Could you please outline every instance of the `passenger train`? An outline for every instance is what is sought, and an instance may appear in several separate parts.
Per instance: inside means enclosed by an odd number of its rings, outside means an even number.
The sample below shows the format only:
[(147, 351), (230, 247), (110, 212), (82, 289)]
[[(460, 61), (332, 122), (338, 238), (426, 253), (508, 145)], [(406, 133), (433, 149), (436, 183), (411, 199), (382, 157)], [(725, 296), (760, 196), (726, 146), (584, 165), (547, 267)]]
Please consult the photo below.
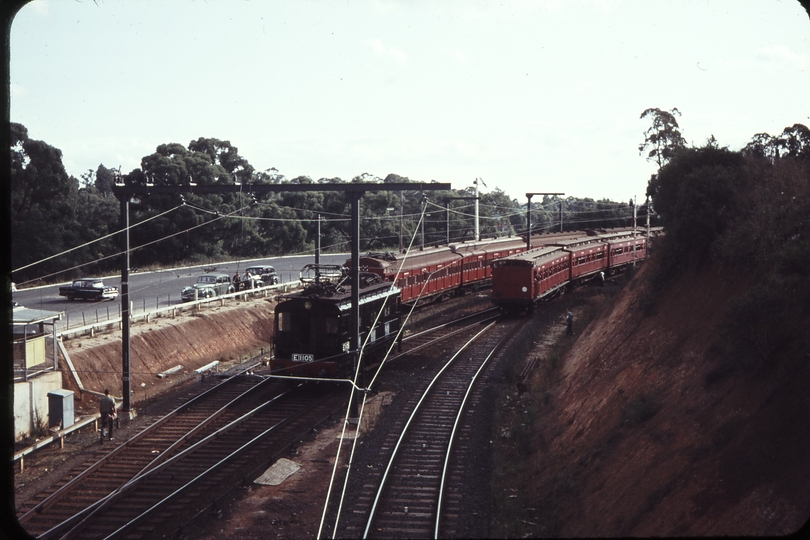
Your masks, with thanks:
[[(518, 237), (472, 242), (460, 242), (444, 246), (426, 248), (408, 256), (394, 253), (370, 253), (360, 258), (360, 342), (368, 342), (364, 353), (373, 356), (385, 351), (395, 339), (400, 328), (400, 307), (421, 298), (436, 300), (491, 286), (491, 301), (507, 313), (531, 311), (536, 303), (582, 281), (615, 273), (647, 256), (647, 236), (634, 237), (631, 229), (614, 229), (599, 233), (595, 231), (540, 235), (532, 237), (533, 249), (526, 251), (525, 240)], [(271, 367), (273, 374), (331, 378), (351, 376), (354, 367), (351, 343), (351, 289), (348, 277), (350, 261), (344, 267), (307, 265), (301, 273), (304, 290), (282, 296), (275, 310), (273, 357)]]
[(496, 260), (492, 266), (492, 302), (506, 312), (532, 311), (536, 303), (561, 291), (567, 286), (576, 285), (586, 280), (608, 276), (621, 271), (628, 266), (645, 259), (647, 255), (647, 236), (605, 235), (559, 242)]
[[(382, 253), (369, 253), (359, 258), (360, 270), (380, 275), (386, 281), (393, 281), (401, 291), (401, 301), (405, 306), (417, 301), (435, 301), (489, 287), (492, 283), (492, 262), (526, 251), (526, 240), (522, 237), (505, 237), (480, 241), (460, 242), (417, 250), (404, 254), (388, 252)], [(600, 233), (591, 230), (560, 233), (549, 233), (532, 236), (532, 246), (545, 246), (585, 237), (596, 238)], [(619, 237), (632, 235), (632, 228), (602, 230), (602, 237)], [(351, 267), (351, 260), (346, 260), (345, 267)]]

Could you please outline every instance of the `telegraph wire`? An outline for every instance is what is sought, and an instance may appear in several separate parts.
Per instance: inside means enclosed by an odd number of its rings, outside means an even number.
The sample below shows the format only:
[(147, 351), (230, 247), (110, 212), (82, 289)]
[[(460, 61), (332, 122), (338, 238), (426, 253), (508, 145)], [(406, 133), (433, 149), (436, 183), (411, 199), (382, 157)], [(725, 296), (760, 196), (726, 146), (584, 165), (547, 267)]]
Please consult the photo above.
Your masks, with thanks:
[[(355, 436), (349, 456), (344, 483), (341, 493), (335, 520), (332, 538), (336, 535), (350, 475), (357, 443), (360, 427), (362, 423), (363, 413), (368, 393), (364, 391), (358, 418), (357, 426), (355, 430)], [(345, 436), (347, 421), (344, 421), (343, 428), (332, 473), (330, 480), (319, 529), (316, 538), (320, 538), (327, 513), (332, 486), (335, 480), (343, 440)], [(362, 353), (370, 338), (370, 331), (358, 353), (358, 361), (346, 414), (346, 419), (348, 419), (354, 394), (356, 390), (362, 363)], [(401, 268), (411, 251), (416, 237), (416, 232), (426, 213), (427, 205), (424, 205), (420, 219), (412, 234), (402, 262), (390, 285), (394, 287)], [(395, 338), (368, 386), (371, 387), (399, 337), (403, 331), (410, 315), (403, 321)], [(376, 325), (388, 301), (387, 297), (377, 315), (373, 325)], [(410, 312), (412, 312), (416, 304), (415, 302)]]
[(116, 235), (125, 230), (130, 230), (133, 228), (174, 211), (183, 206), (182, 204), (181, 204), (160, 214), (155, 215), (129, 227), (128, 229), (120, 229), (101, 237), (83, 244), (53, 255), (28, 264), (19, 268), (12, 270), (12, 273), (20, 271), (57, 257), (71, 252)]

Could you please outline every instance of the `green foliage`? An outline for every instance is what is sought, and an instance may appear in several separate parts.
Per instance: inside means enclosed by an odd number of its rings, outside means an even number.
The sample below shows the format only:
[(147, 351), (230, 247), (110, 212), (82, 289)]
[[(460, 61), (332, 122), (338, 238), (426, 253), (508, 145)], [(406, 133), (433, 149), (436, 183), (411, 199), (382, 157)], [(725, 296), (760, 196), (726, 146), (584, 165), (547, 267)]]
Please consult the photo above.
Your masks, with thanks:
[[(750, 158), (746, 160), (746, 189), (737, 193), (737, 212), (732, 216), (728, 231), (718, 244), (718, 254), (727, 264), (753, 266), (776, 257), (786, 271), (802, 272), (807, 267), (804, 254), (809, 249), (810, 227), (807, 218), (810, 212), (810, 160), (783, 158), (771, 163), (765, 158)], [(770, 262), (765, 267), (770, 270)]]
[(107, 168), (102, 164), (100, 164), (95, 174), (95, 180), (94, 185), (99, 194), (105, 197), (112, 197), (112, 191), (115, 181), (116, 171)]
[(680, 132), (679, 126), (676, 117), (681, 115), (677, 108), (666, 111), (656, 108), (648, 108), (641, 114), (640, 119), (649, 118), (652, 122), (652, 126), (644, 132), (645, 140), (638, 148), (641, 155), (647, 151), (647, 160), (656, 162), (660, 169), (665, 165), (677, 154), (678, 150), (685, 147), (686, 143)]
[(743, 153), (748, 156), (774, 163), (781, 158), (787, 157), (806, 161), (810, 159), (810, 129), (801, 124), (796, 124), (785, 128), (780, 136), (772, 137), (766, 133), (757, 134), (752, 139), (743, 149)]
[[(12, 267), (17, 268), (28, 265), (81, 243), (75, 240), (81, 237), (81, 229), (77, 216), (79, 181), (68, 176), (62, 163), (60, 151), (44, 142), (29, 138), (27, 130), (23, 125), (12, 123), (10, 127), (11, 134), (10, 209), (11, 232), (15, 248), (12, 252)], [(46, 261), (36, 271), (23, 271), (14, 277), (14, 281), (22, 283), (30, 276), (47, 274), (64, 267), (64, 262)]]
[[(122, 238), (114, 233), (121, 229), (120, 203), (112, 191), (117, 181), (129, 185), (187, 185), (190, 181), (200, 185), (243, 185), (246, 191), (212, 195), (149, 195), (129, 204), (131, 264), (140, 267), (163, 266), (234, 258), (253, 258), (314, 250), (319, 226), (322, 251), (348, 251), (349, 247), (351, 198), (344, 192), (278, 192), (255, 197), (248, 192), (250, 183), (293, 184), (341, 183), (343, 179), (300, 176), (289, 180), (275, 168), (257, 172), (229, 141), (203, 137), (190, 141), (187, 147), (177, 142), (162, 144), (141, 160), (141, 166), (125, 174), (100, 164), (75, 179), (64, 171), (61, 152), (42, 141), (31, 140), (24, 125), (11, 124), (11, 205), (13, 268), (38, 263), (14, 273), (14, 281), (21, 284), (38, 279), (53, 281), (117, 271)], [(367, 192), (360, 201), (361, 250), (398, 250), (401, 240), (406, 247), (414, 234), (425, 236), (416, 238), (415, 245), (444, 243), (449, 233), (451, 243), (475, 238), (474, 186), (453, 190), (423, 193), (415, 181), (413, 190), (401, 192)], [(481, 238), (526, 234), (525, 202), (511, 199), (498, 188), (478, 195)], [(629, 225), (633, 210), (625, 204), (568, 197), (564, 202), (565, 230)], [(534, 231), (555, 230), (559, 227), (558, 198), (547, 198), (533, 210)], [(412, 183), (409, 178), (391, 173), (382, 179), (367, 172), (351, 178), (352, 183)], [(419, 224), (424, 210), (424, 230)], [(63, 251), (61, 257), (44, 260)]]
[(744, 160), (741, 153), (718, 147), (710, 142), (705, 147), (680, 149), (669, 163), (650, 179), (647, 192), (651, 198), (667, 232), (663, 242), (661, 270), (670, 276), (691, 265), (701, 264), (706, 261), (715, 242), (725, 233), (729, 220), (737, 211), (737, 194), (746, 187), (746, 179), (743, 173)]
[(796, 123), (775, 138), (761, 132), (740, 153), (719, 147), (713, 137), (701, 148), (682, 148), (651, 178), (647, 191), (663, 221), (667, 235), (658, 244), (657, 287), (687, 267), (697, 266), (711, 259), (721, 263), (727, 272), (750, 277), (751, 286), (731, 303), (721, 328), (721, 338), (709, 351), (719, 362), (707, 376), (707, 385), (719, 381), (736, 369), (777, 365), (803, 347), (806, 340), (800, 324), (808, 314), (810, 295), (805, 281), (810, 272), (810, 163), (810, 130)]

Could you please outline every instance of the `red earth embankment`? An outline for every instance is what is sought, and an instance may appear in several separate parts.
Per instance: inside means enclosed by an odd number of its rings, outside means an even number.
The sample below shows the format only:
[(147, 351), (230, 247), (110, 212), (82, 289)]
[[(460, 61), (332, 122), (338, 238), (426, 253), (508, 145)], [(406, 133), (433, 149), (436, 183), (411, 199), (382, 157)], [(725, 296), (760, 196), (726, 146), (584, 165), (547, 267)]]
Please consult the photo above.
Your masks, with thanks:
[[(268, 351), (272, 340), (273, 314), (274, 303), (262, 300), (232, 306), (208, 307), (194, 315), (185, 315), (174, 318), (158, 318), (149, 323), (140, 323), (132, 327), (130, 343), (130, 367), (132, 375), (132, 401), (136, 402), (166, 389), (187, 373), (216, 360), (225, 363), (239, 359), (242, 355), (255, 354), (262, 348)], [(80, 338), (65, 342), (66, 349), (84, 387), (99, 392), (108, 387), (115, 396), (121, 396), (122, 348), (120, 331), (91, 338)], [(60, 366), (63, 371), (63, 385), (79, 394), (74, 378), (68, 374), (65, 362), (60, 358)], [(176, 375), (161, 379), (156, 375), (181, 364), (184, 368)]]
[(547, 533), (566, 537), (623, 536), (781, 535), (797, 531), (810, 518), (810, 390), (810, 348), (802, 342), (799, 357), (778, 359), (770, 364), (741, 367), (722, 363), (711, 351), (730, 301), (751, 285), (711, 270), (683, 276), (661, 295), (652, 314), (645, 315), (637, 307), (646, 268), (640, 272), (606, 314), (586, 328), (555, 373), (551, 400), (541, 407), (533, 437), (535, 450), (527, 458), (527, 472), (523, 487), (527, 520)]

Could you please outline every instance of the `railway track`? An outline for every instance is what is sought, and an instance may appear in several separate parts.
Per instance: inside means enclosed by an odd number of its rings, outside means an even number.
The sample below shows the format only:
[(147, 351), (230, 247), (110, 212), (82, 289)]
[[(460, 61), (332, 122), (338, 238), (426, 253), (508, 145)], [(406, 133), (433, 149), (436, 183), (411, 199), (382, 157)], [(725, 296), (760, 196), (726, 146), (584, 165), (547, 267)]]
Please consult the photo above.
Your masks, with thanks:
[(452, 320), (415, 333), (408, 334), (402, 340), (401, 351), (388, 359), (386, 363), (392, 362), (434, 345), (438, 342), (469, 330), (473, 326), (496, 319), (499, 315), (499, 310), (495, 308), (488, 308), (472, 312)]
[[(259, 378), (234, 376), (215, 384), (194, 398), (152, 424), (123, 444), (110, 442), (101, 445), (82, 463), (71, 471), (61, 480), (22, 505), (17, 511), (20, 522), (31, 534), (41, 535), (118, 487), (136, 475), (182, 449), (183, 444), (192, 444), (195, 433), (202, 433), (207, 426), (214, 426), (218, 420), (225, 418), (226, 411), (252, 394), (263, 381)], [(247, 366), (236, 374), (241, 376), (255, 366)]]
[[(465, 412), (478, 404), (481, 395), (480, 386), (474, 384), (504, 341), (525, 323), (525, 319), (491, 322), (485, 327), (478, 326), (477, 333), (468, 339), (419, 394), (412, 397), (390, 425), (384, 441), (376, 450), (376, 463), (365, 463), (364, 480), (359, 488), (350, 493), (341, 516), (336, 519), (336, 537), (400, 538), (452, 537), (459, 534), (459, 517), (463, 493), (460, 470), (464, 467), (465, 455), (469, 452)], [(366, 447), (366, 453), (375, 453)]]
[[(40, 538), (104, 538), (114, 536), (152, 538), (157, 527), (181, 527), (182, 520), (173, 519), (174, 525), (165, 525), (167, 517), (188, 516), (198, 512), (193, 503), (206, 505), (206, 494), (221, 494), (224, 486), (241, 480), (274, 455), (273, 448), (285, 448), (335, 409), (335, 404), (324, 405), (336, 392), (322, 392), (313, 395), (304, 389), (286, 390), (274, 380), (245, 374), (255, 366), (249, 366), (240, 373), (217, 384), (143, 430), (126, 442), (118, 443), (110, 452), (110, 444), (99, 445), (93, 455), (58, 483), (18, 508), (19, 521), (29, 533)], [(207, 483), (212, 477), (220, 485), (213, 489)]]
[[(326, 393), (311, 386), (289, 391), (256, 408), (147, 473), (122, 487), (86, 516), (74, 520), (69, 531), (57, 537), (89, 539), (109, 538), (148, 539), (159, 537), (171, 537), (194, 517), (214, 508), (219, 495), (235, 487), (326, 418), (335, 410), (337, 392)], [(345, 395), (339, 401), (345, 403)]]

